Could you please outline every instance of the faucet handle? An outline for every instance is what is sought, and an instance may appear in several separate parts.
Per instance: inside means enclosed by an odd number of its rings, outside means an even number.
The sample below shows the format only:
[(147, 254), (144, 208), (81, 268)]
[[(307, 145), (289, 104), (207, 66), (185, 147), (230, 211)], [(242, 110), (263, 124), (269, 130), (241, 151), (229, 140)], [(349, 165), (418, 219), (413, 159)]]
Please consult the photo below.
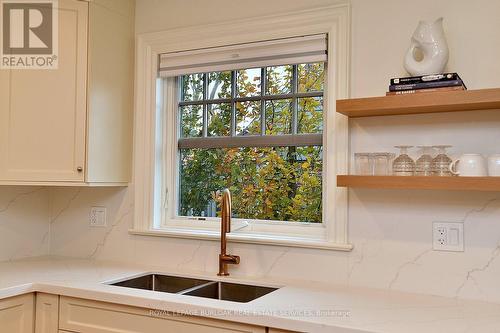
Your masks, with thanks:
[(219, 257), (221, 261), (227, 264), (239, 264), (240, 262), (240, 257), (236, 255), (224, 254), (226, 255), (221, 254)]

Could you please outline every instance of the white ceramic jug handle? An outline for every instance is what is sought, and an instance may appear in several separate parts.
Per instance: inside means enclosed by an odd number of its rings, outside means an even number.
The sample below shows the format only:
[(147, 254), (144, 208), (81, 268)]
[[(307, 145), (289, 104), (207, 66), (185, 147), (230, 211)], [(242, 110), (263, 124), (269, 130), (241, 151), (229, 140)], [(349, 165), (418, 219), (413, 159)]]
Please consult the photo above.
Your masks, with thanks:
[(418, 45), (412, 40), (410, 47), (407, 52), (405, 58), (405, 67), (407, 70), (416, 71), (419, 66), (419, 65), (416, 59), (415, 60), (414, 52)]
[(449, 171), (454, 175), (459, 175), (459, 173), (460, 172), (456, 171), (456, 165), (459, 161), (458, 159), (450, 163), (449, 167)]

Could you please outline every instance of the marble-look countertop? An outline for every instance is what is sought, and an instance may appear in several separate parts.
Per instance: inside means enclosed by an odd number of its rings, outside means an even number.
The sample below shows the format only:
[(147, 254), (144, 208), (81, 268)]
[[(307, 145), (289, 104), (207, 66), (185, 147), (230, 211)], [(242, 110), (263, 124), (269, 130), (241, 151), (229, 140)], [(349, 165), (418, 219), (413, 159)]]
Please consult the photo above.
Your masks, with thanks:
[(500, 304), (380, 290), (294, 281), (283, 281), (234, 277), (222, 278), (226, 281), (249, 283), (267, 286), (279, 286), (279, 290), (248, 303), (238, 303), (188, 296), (111, 286), (105, 283), (150, 272), (206, 278), (218, 281), (216, 276), (167, 270), (158, 267), (91, 260), (80, 260), (51, 257), (0, 263), (0, 299), (36, 291), (160, 310), (171, 311), (263, 326), (306, 332), (392, 332), (396, 333), (415, 332), (438, 333), (471, 332), (500, 332)]

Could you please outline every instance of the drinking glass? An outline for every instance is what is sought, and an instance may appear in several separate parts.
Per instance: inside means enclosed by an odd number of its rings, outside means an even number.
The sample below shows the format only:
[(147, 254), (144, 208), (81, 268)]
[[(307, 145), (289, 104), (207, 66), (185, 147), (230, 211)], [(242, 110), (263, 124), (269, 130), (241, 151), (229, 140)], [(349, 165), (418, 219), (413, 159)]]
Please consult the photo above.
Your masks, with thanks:
[(451, 145), (436, 145), (432, 147), (438, 149), (438, 154), (432, 161), (432, 165), (431, 167), (432, 171), (432, 175), (437, 176), (450, 176), (452, 175), (449, 169), (450, 163), (452, 163), (451, 158), (446, 155), (446, 149), (452, 147)]
[(415, 174), (418, 176), (431, 176), (433, 172), (432, 171), (432, 165), (433, 157), (432, 159), (433, 147), (431, 146), (419, 146), (417, 147), (422, 149), (422, 155), (417, 159), (416, 164)]
[(393, 162), (393, 174), (397, 176), (413, 176), (415, 172), (415, 163), (413, 159), (407, 154), (409, 148), (411, 148), (414, 146), (399, 145), (394, 147), (400, 149), (400, 154)]
[(391, 161), (394, 157), (394, 154), (390, 153), (384, 153), (386, 152), (382, 153), (373, 153), (373, 174), (376, 175), (389, 175), (391, 171)]
[(372, 154), (368, 153), (355, 153), (355, 173), (358, 175), (373, 175), (373, 158)]

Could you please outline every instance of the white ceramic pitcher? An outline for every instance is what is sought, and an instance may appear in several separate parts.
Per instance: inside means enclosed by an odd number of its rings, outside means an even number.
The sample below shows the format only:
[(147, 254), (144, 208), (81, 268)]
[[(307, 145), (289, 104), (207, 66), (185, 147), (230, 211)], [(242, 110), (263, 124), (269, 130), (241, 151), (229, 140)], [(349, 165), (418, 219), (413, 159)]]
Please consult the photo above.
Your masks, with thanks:
[[(438, 74), (443, 73), (448, 60), (449, 54), (448, 46), (444, 32), (443, 25), (443, 18), (441, 17), (434, 22), (420, 21), (411, 39), (411, 44), (406, 54), (404, 65), (405, 68), (411, 75), (416, 76), (432, 74)], [(416, 56), (419, 51), (422, 56), (422, 60)]]

